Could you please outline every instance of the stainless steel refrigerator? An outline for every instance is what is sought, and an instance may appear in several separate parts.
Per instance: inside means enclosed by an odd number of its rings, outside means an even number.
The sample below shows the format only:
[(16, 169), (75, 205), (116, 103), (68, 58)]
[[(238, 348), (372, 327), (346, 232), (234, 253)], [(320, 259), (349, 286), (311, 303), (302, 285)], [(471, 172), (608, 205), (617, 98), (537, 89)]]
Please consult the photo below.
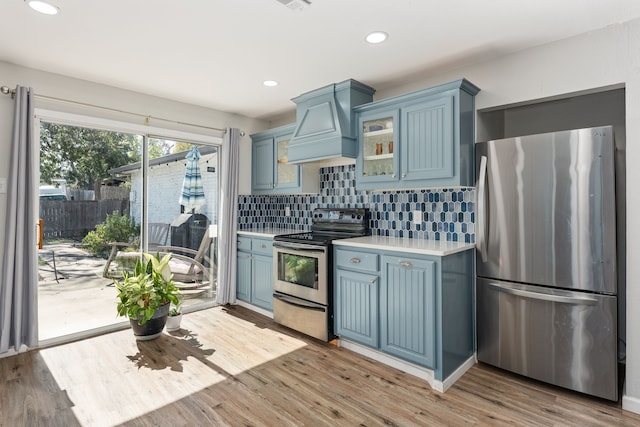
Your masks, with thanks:
[(598, 127), (483, 142), (476, 145), (477, 197), (476, 220), (477, 298), (477, 335), (478, 357), (480, 361), (542, 381), (610, 400), (618, 400), (617, 349), (617, 303), (614, 144), (612, 127)]

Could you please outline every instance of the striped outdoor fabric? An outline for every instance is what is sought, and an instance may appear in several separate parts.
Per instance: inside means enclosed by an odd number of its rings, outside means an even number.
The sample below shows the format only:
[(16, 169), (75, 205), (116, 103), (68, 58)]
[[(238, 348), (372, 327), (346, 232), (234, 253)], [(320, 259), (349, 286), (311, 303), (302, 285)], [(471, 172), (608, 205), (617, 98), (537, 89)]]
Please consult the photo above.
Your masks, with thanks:
[(187, 164), (185, 170), (185, 174), (182, 188), (179, 203), (185, 207), (185, 213), (193, 209), (197, 210), (206, 203), (204, 191), (202, 184), (202, 178), (199, 163), (201, 155), (197, 147), (193, 147), (186, 156)]

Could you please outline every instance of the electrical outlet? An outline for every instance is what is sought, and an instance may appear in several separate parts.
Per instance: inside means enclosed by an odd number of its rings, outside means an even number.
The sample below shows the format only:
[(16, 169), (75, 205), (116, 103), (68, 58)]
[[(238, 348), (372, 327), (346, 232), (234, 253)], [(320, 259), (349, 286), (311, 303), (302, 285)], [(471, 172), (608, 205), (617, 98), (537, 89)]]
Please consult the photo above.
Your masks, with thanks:
[(291, 210), (289, 206), (286, 206), (285, 209), (285, 216), (287, 217), (291, 216)]
[(413, 211), (413, 221), (414, 225), (421, 225), (422, 223), (422, 211), (416, 210), (417, 211)]

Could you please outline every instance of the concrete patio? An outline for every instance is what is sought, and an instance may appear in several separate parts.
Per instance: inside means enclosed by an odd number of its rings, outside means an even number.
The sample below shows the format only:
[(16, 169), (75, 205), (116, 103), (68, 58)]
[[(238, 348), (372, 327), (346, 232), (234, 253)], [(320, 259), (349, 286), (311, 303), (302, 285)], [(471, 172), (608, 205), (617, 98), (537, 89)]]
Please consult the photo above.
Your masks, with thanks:
[[(77, 245), (70, 243), (59, 243), (44, 246), (38, 253), (39, 263), (38, 309), (39, 335), (40, 341), (48, 340), (59, 337), (111, 326), (128, 321), (116, 314), (116, 300), (117, 292), (112, 280), (104, 278), (102, 274), (106, 260), (95, 257)], [(188, 307), (211, 301), (211, 298), (198, 297), (186, 299), (182, 307)]]

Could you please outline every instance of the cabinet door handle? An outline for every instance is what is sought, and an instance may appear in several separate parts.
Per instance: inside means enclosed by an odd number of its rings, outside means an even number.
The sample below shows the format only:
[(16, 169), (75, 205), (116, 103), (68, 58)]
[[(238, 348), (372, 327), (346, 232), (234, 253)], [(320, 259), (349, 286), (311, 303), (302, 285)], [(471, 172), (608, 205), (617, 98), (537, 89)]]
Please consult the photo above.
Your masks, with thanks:
[(402, 178), (405, 178), (406, 177), (406, 173), (403, 173), (402, 176)]
[(396, 178), (396, 174), (394, 174), (393, 173), (392, 178)]
[(356, 257), (350, 259), (350, 262), (356, 264), (360, 263), (362, 261), (358, 258), (354, 258)]
[(400, 261), (399, 264), (400, 266), (405, 267), (411, 267), (412, 265), (412, 263), (408, 261)]
[(373, 278), (375, 279), (370, 280), (370, 284), (372, 285), (376, 283), (377, 279), (378, 278)]

